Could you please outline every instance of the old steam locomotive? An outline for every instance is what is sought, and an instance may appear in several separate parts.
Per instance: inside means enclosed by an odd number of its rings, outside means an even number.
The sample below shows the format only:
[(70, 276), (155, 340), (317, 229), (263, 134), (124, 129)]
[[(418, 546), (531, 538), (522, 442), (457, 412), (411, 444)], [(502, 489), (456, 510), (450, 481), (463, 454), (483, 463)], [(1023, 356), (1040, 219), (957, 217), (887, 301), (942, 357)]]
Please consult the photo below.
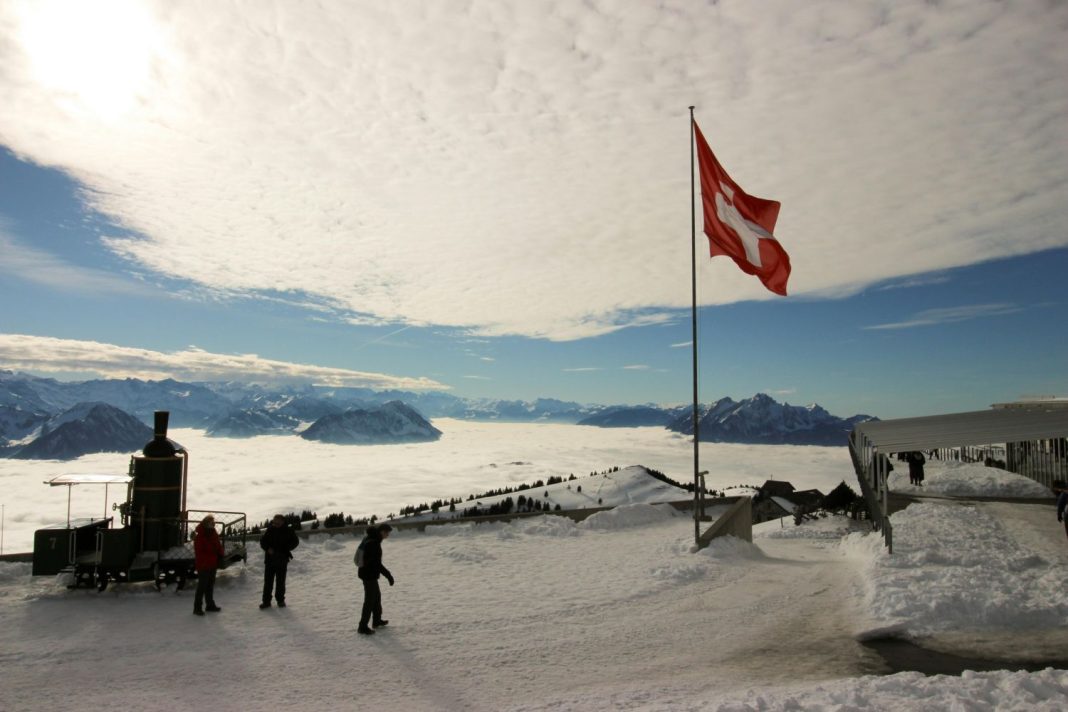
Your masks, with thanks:
[[(154, 581), (158, 588), (173, 582), (180, 588), (195, 575), (192, 531), (208, 512), (186, 510), (189, 455), (185, 449), (167, 438), (169, 412), (156, 411), (153, 440), (146, 444), (141, 455), (132, 455), (128, 475), (63, 475), (48, 481), (49, 485), (70, 487), (83, 484), (126, 485), (126, 502), (115, 506), (120, 516), (121, 526), (114, 526), (113, 516), (71, 520), (69, 488), (67, 521), (35, 531), (32, 570), (33, 575), (73, 574), (71, 587), (95, 586), (102, 592), (110, 582)], [(220, 534), (226, 554), (220, 566), (224, 567), (247, 559), (245, 513), (212, 511), (222, 528)]]

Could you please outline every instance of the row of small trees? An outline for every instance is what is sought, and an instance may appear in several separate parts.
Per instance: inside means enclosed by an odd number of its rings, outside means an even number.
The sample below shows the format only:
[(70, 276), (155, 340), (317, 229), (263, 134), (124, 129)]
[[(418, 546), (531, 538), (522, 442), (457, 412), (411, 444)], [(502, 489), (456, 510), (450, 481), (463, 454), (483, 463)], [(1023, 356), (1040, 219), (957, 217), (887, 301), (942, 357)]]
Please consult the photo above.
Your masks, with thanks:
[(519, 495), (516, 500), (509, 496), (486, 507), (482, 508), (477, 505), (464, 509), (460, 515), (466, 517), (473, 516), (510, 514), (513, 510), (519, 512), (561, 511), (560, 503), (554, 505), (532, 496)]
[[(322, 526), (327, 529), (351, 526), (369, 525), (374, 524), (377, 520), (377, 516), (355, 518), (340, 512), (328, 514), (322, 521)], [(319, 528), (319, 523), (317, 520), (312, 526), (313, 530)]]

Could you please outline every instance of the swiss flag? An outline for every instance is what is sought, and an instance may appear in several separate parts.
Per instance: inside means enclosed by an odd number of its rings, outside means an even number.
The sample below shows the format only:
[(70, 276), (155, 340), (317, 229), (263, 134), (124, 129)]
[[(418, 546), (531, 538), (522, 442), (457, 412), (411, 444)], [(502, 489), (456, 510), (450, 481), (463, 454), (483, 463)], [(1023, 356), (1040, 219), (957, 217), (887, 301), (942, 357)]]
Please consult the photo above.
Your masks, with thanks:
[(786, 287), (791, 269), (789, 257), (773, 234), (781, 203), (748, 195), (728, 176), (713, 154), (695, 121), (694, 123), (704, 219), (704, 232), (710, 240), (710, 256), (725, 255), (733, 259), (740, 269), (749, 274), (757, 276), (769, 291), (786, 296)]

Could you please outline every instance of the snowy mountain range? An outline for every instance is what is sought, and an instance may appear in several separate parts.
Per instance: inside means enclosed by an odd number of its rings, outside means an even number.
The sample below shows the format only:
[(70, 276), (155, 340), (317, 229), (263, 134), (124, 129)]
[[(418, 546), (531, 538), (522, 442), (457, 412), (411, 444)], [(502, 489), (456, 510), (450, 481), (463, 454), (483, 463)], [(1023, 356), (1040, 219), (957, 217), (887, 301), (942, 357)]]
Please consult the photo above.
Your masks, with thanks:
[[(352, 408), (372, 408), (393, 401), (402, 401), (427, 418), (439, 417), (508, 422), (551, 422), (574, 423), (604, 408), (542, 397), (533, 401), (464, 398), (442, 393), (422, 393), (305, 385), (299, 386), (265, 386), (249, 383), (230, 382), (190, 383), (167, 380), (113, 379), (69, 383), (0, 369), (0, 423), (57, 414), (80, 402), (96, 401), (109, 403), (150, 424), (155, 410), (168, 410), (171, 414), (170, 427), (195, 427), (228, 435), (228, 430), (240, 431), (249, 427), (257, 432), (286, 429), (289, 423), (302, 423), (306, 426), (324, 415), (339, 413)], [(271, 414), (270, 419), (258, 421), (247, 414)]]
[[(450, 418), (479, 421), (575, 423), (603, 427), (657, 426), (692, 435), (692, 413), (690, 406), (626, 405), (592, 405), (546, 398), (529, 401), (462, 398), (444, 393), (420, 393), (304, 385), (272, 387), (246, 383), (188, 383), (171, 380), (108, 379), (69, 383), (0, 369), (0, 456), (11, 456), (42, 435), (47, 422), (82, 403), (105, 403), (148, 425), (156, 410), (169, 410), (171, 427), (193, 427), (219, 437), (249, 437), (268, 434), (284, 435), (301, 434), (306, 438), (338, 443), (405, 442), (436, 439), (440, 434), (427, 419)], [(862, 414), (845, 419), (834, 416), (816, 404), (802, 407), (779, 403), (765, 394), (736, 402), (727, 397), (701, 408), (700, 439), (704, 441), (779, 444), (842, 445), (852, 425), (872, 418)], [(102, 437), (110, 432), (108, 447), (125, 450), (117, 445), (126, 441), (98, 423)], [(74, 452), (75, 447), (57, 448), (56, 452)]]
[[(855, 415), (849, 418), (841, 418), (833, 415), (818, 405), (796, 406), (778, 402), (762, 393), (739, 402), (727, 397), (699, 407), (699, 437), (700, 441), (755, 444), (844, 445), (848, 434), (856, 424), (874, 419), (868, 415)], [(689, 435), (693, 434), (693, 412), (690, 406), (664, 408), (650, 405), (636, 406), (613, 406), (580, 420), (578, 424), (605, 427), (663, 426), (670, 430)]]
[(665, 408), (652, 405), (640, 405), (638, 406), (611, 406), (580, 420), (577, 424), (604, 427), (622, 427), (667, 426), (678, 419), (692, 415), (692, 406), (684, 406)]
[[(729, 398), (723, 398), (710, 405), (699, 408), (699, 437), (700, 441), (757, 444), (781, 444), (838, 446), (846, 444), (848, 435), (856, 424), (874, 419), (868, 415), (856, 415), (845, 419), (832, 415), (819, 405), (795, 406), (779, 403), (765, 394), (757, 394), (750, 398), (737, 402)], [(667, 425), (668, 430), (693, 435), (693, 415), (688, 412), (679, 416)]]

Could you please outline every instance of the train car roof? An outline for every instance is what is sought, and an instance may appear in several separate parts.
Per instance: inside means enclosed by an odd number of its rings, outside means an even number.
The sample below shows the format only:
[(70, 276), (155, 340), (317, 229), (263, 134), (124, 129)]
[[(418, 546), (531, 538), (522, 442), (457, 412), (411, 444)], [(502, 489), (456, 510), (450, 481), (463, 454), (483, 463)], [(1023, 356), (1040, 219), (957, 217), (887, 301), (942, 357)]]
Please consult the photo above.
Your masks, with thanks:
[(63, 474), (52, 478), (44, 482), (52, 486), (87, 484), (128, 484), (133, 478), (128, 475), (98, 474)]

